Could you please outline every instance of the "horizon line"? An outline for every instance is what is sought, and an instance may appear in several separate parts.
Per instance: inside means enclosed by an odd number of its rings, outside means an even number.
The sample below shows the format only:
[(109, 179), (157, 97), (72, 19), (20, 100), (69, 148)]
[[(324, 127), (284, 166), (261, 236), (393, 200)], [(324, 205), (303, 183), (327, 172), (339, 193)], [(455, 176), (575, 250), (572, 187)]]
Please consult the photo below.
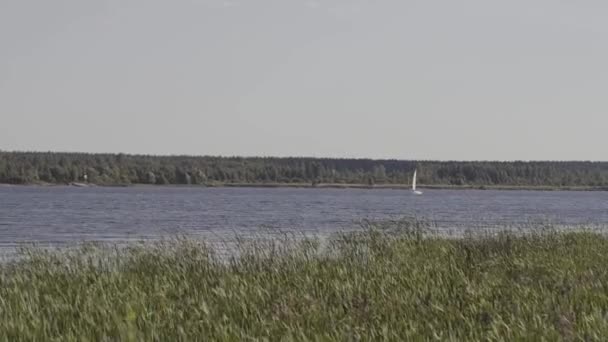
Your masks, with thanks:
[(322, 159), (345, 160), (360, 160), (383, 161), (400, 161), (423, 162), (475, 162), (498, 163), (540, 163), (544, 162), (565, 163), (580, 162), (589, 163), (606, 163), (608, 160), (578, 160), (566, 159), (562, 160), (520, 159), (501, 160), (495, 159), (436, 159), (419, 159), (364, 157), (341, 157), (293, 155), (289, 156), (265, 155), (226, 155), (196, 154), (163, 154), (141, 153), (117, 152), (93, 152), (50, 150), (45, 151), (41, 150), (6, 150), (0, 149), (0, 153), (34, 153), (69, 154), (107, 155), (121, 155), (134, 156), (157, 157), (178, 157), (201, 158), (240, 158), (245, 159), (250, 158), (273, 159)]

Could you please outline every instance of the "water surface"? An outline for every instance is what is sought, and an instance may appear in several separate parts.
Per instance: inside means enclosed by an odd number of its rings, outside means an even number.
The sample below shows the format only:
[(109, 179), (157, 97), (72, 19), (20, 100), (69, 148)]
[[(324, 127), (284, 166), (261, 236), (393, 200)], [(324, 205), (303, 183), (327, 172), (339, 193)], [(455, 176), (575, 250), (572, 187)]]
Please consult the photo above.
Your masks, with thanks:
[(498, 225), (545, 221), (569, 225), (608, 223), (608, 192), (453, 190), (426, 190), (422, 196), (415, 196), (404, 190), (253, 188), (138, 187), (114, 188), (97, 187), (91, 188), (64, 187), (10, 186), (0, 188), (0, 247), (31, 241), (55, 244), (86, 240), (105, 241), (125, 241), (180, 233), (222, 237), (266, 231), (273, 229), (320, 234), (353, 228), (360, 219), (392, 219), (404, 216), (414, 216), (435, 221), (439, 228), (454, 232), (470, 229), (487, 229)]

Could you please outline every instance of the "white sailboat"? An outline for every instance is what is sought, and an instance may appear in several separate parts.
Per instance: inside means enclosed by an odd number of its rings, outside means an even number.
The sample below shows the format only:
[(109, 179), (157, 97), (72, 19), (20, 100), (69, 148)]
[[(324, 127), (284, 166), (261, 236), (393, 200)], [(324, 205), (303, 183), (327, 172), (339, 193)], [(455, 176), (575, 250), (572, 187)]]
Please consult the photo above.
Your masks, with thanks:
[(417, 171), (416, 168), (413, 175), (412, 186), (412, 193), (416, 195), (422, 195), (422, 192), (417, 190), (416, 189), (416, 181)]

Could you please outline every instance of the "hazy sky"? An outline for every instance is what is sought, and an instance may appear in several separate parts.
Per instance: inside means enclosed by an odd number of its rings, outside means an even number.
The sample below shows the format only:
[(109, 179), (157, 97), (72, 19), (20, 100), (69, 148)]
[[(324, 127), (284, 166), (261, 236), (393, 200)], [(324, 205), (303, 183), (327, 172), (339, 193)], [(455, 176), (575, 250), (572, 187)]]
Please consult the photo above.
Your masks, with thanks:
[(528, 160), (533, 159), (608, 160), (608, 87), (608, 3), (604, 1), (478, 0), (474, 1), (290, 0), (113, 0), (0, 0), (0, 149), (171, 154), (313, 156), (424, 159)]

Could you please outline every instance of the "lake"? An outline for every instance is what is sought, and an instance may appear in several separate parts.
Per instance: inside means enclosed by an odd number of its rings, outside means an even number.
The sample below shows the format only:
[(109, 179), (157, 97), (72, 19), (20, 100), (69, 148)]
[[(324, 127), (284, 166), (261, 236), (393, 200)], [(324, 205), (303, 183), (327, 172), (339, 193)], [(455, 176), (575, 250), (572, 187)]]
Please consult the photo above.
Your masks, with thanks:
[(544, 191), (440, 190), (426, 190), (421, 197), (402, 190), (257, 188), (140, 187), (94, 187), (86, 188), (55, 186), (0, 186), (0, 247), (9, 247), (25, 242), (35, 242), (56, 245), (85, 240), (120, 242), (180, 234), (198, 235), (221, 239), (239, 234), (253, 234), (270, 231), (293, 231), (311, 234), (322, 234), (351, 229), (362, 219), (393, 219), (405, 216), (414, 216), (434, 221), (438, 228), (455, 234), (466, 229), (477, 230), (490, 229), (507, 224), (515, 225), (538, 221), (546, 221), (561, 225), (608, 225), (608, 192)]

